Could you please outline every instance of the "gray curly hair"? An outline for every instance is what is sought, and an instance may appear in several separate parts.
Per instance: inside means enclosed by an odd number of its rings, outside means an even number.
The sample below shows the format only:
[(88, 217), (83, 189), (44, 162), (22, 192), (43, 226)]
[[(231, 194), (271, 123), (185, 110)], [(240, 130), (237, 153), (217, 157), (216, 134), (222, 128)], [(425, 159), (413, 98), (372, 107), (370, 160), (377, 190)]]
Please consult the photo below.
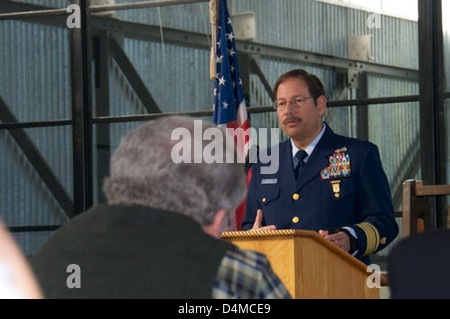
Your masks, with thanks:
[[(223, 163), (194, 163), (194, 155), (191, 153), (191, 163), (182, 163), (176, 164), (172, 159), (172, 150), (175, 145), (190, 146), (200, 143), (203, 151), (208, 143), (194, 134), (194, 119), (180, 116), (171, 116), (149, 122), (126, 135), (122, 140), (111, 161), (111, 176), (104, 181), (103, 189), (109, 205), (137, 205), (162, 209), (183, 214), (192, 218), (204, 226), (212, 224), (215, 214), (220, 210), (231, 212), (238, 206), (245, 196), (246, 190), (244, 165), (237, 163), (226, 163), (226, 135), (223, 131)], [(190, 133), (191, 139), (172, 140), (172, 132), (180, 128), (187, 129)], [(218, 128), (211, 123), (202, 120), (202, 137), (204, 131), (209, 128)]]

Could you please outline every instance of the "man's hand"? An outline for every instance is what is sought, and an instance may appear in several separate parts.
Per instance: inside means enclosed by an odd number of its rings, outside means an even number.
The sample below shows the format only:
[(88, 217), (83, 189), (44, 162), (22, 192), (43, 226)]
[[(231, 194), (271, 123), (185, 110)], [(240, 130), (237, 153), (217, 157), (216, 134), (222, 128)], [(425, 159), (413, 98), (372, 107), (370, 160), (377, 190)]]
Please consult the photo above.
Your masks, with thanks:
[(341, 232), (329, 235), (328, 231), (321, 230), (320, 229), (319, 234), (320, 235), (345, 251), (349, 253), (351, 245), (350, 243), (350, 239), (346, 233), (345, 232)]
[(259, 210), (258, 208), (256, 216), (255, 221), (251, 230), (252, 231), (257, 231), (272, 230), (276, 230), (276, 226), (273, 225), (269, 226), (262, 226), (263, 216), (263, 212), (260, 208)]

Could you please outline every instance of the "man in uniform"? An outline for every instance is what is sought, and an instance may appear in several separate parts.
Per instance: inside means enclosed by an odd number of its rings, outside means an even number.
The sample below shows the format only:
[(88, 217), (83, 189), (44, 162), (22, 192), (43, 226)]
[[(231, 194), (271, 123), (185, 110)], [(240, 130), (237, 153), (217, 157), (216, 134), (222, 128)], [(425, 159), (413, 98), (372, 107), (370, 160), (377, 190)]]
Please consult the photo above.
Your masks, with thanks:
[(277, 145), (279, 157), (279, 170), (274, 174), (261, 174), (262, 164), (258, 162), (253, 166), (246, 206), (246, 215), (241, 226), (245, 230), (300, 229), (314, 230), (334, 244), (367, 263), (369, 262), (368, 256), (386, 247), (397, 235), (398, 227), (395, 221), (389, 185), (381, 163), (378, 148), (372, 143), (338, 135), (322, 120), (326, 112), (327, 102), (323, 85), (317, 77), (303, 70), (298, 69), (283, 74), (275, 84), (276, 100), (275, 104), (280, 126), (290, 139)]

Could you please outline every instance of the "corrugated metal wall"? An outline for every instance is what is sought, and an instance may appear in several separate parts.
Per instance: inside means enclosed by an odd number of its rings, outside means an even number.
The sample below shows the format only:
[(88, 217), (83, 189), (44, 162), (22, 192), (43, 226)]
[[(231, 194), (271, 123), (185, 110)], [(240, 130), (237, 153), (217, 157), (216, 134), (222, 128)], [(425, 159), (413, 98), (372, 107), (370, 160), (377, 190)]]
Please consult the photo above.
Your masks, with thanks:
[(413, 68), (418, 68), (417, 43), (417, 24), (411, 21), (384, 16), (381, 17), (381, 29), (368, 29), (366, 21), (370, 14), (364, 11), (346, 8), (313, 0), (283, 0), (279, 1), (263, 0), (233, 0), (233, 7), (235, 13), (249, 11), (256, 12), (257, 36), (257, 41), (285, 47), (298, 49), (343, 57), (347, 57), (347, 38), (372, 33), (375, 62), (391, 65)]
[[(418, 65), (417, 42), (417, 23), (410, 21), (383, 16), (381, 29), (370, 29), (366, 27), (367, 12), (324, 3), (313, 0), (234, 0), (228, 2), (233, 13), (252, 11), (256, 13), (257, 41), (264, 43), (343, 57), (347, 57), (347, 41), (349, 37), (372, 34), (374, 62), (416, 69)], [(70, 118), (70, 69), (68, 45), (68, 30), (22, 22), (0, 21), (0, 93), (21, 121), (31, 121)], [(209, 110), (212, 106), (212, 83), (209, 79), (209, 51), (178, 45), (123, 39), (123, 47), (159, 106), (165, 113), (190, 110)], [(65, 222), (63, 214), (6, 132), (0, 130), (0, 175), (9, 177), (0, 179), (1, 195), (0, 212), (10, 226), (51, 224)], [(406, 152), (416, 140), (419, 129), (418, 104), (401, 104), (369, 107), (369, 138), (380, 147), (384, 166), (391, 183), (404, 159)], [(207, 2), (187, 5), (137, 10), (117, 11), (117, 18), (144, 23), (173, 28), (205, 33), (210, 32)], [(72, 170), (71, 127), (27, 130), (70, 195), (72, 195)], [(297, 64), (265, 58), (260, 60), (261, 68), (270, 83), (274, 83), (278, 75), (292, 68), (303, 67), (322, 78), (331, 101), (342, 95), (343, 86), (334, 68)], [(110, 61), (110, 115), (142, 114), (146, 112), (115, 63)], [(369, 97), (379, 97), (418, 94), (418, 84), (403, 80), (369, 75)], [(337, 133), (354, 136), (354, 122), (351, 108), (330, 109), (326, 119)], [(251, 75), (251, 106), (268, 106), (272, 103), (257, 76)], [(111, 124), (111, 143), (113, 151), (123, 135), (141, 123)], [(275, 113), (252, 115), (252, 124), (256, 127), (278, 127)], [(36, 237), (44, 238), (45, 234), (37, 235), (21, 234), (20, 239), (27, 253), (32, 253), (39, 241)], [(66, 7), (66, 1), (34, 0), (28, 2), (55, 7)], [(116, 3), (133, 2), (116, 0)]]
[[(189, 110), (199, 110), (212, 109), (212, 95), (213, 83), (209, 78), (209, 51), (173, 45), (142, 41), (131, 39), (125, 39), (123, 45), (124, 50), (146, 84), (148, 89), (163, 112), (179, 112)], [(128, 105), (127, 100), (119, 99), (120, 103), (116, 103), (115, 96), (111, 96), (111, 115), (120, 115), (135, 114), (145, 110), (138, 104)], [(121, 94), (114, 91), (122, 91), (128, 84), (117, 82), (122, 76), (114, 72), (118, 77), (110, 80), (112, 94)]]
[(57, 8), (63, 8), (68, 6), (69, 1), (67, 0), (27, 0), (25, 1), (21, 1), (24, 2), (31, 3), (33, 4), (50, 7)]
[[(54, 120), (71, 118), (71, 94), (69, 65), (68, 30), (58, 29), (52, 27), (14, 21), (0, 21), (0, 94), (20, 122)], [(67, 220), (62, 210), (7, 130), (0, 130), (0, 213), (8, 226), (21, 226), (60, 225)], [(72, 140), (71, 127), (56, 127), (52, 128), (36, 128), (24, 130), (38, 149), (56, 176), (64, 186), (68, 194), (72, 197)], [(31, 255), (44, 241), (50, 233), (41, 232), (25, 234), (15, 234), (25, 252)]]

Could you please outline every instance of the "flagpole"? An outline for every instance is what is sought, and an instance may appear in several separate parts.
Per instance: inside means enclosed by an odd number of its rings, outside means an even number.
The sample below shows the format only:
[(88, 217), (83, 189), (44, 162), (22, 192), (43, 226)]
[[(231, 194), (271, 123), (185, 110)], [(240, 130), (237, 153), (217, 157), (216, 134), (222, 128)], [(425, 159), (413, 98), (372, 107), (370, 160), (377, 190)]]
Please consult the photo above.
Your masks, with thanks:
[(219, 0), (210, 0), (209, 4), (209, 8), (211, 28), (211, 42), (210, 65), (210, 79), (215, 79), (216, 75), (216, 54), (217, 36), (217, 32), (218, 10), (218, 1), (221, 1)]

